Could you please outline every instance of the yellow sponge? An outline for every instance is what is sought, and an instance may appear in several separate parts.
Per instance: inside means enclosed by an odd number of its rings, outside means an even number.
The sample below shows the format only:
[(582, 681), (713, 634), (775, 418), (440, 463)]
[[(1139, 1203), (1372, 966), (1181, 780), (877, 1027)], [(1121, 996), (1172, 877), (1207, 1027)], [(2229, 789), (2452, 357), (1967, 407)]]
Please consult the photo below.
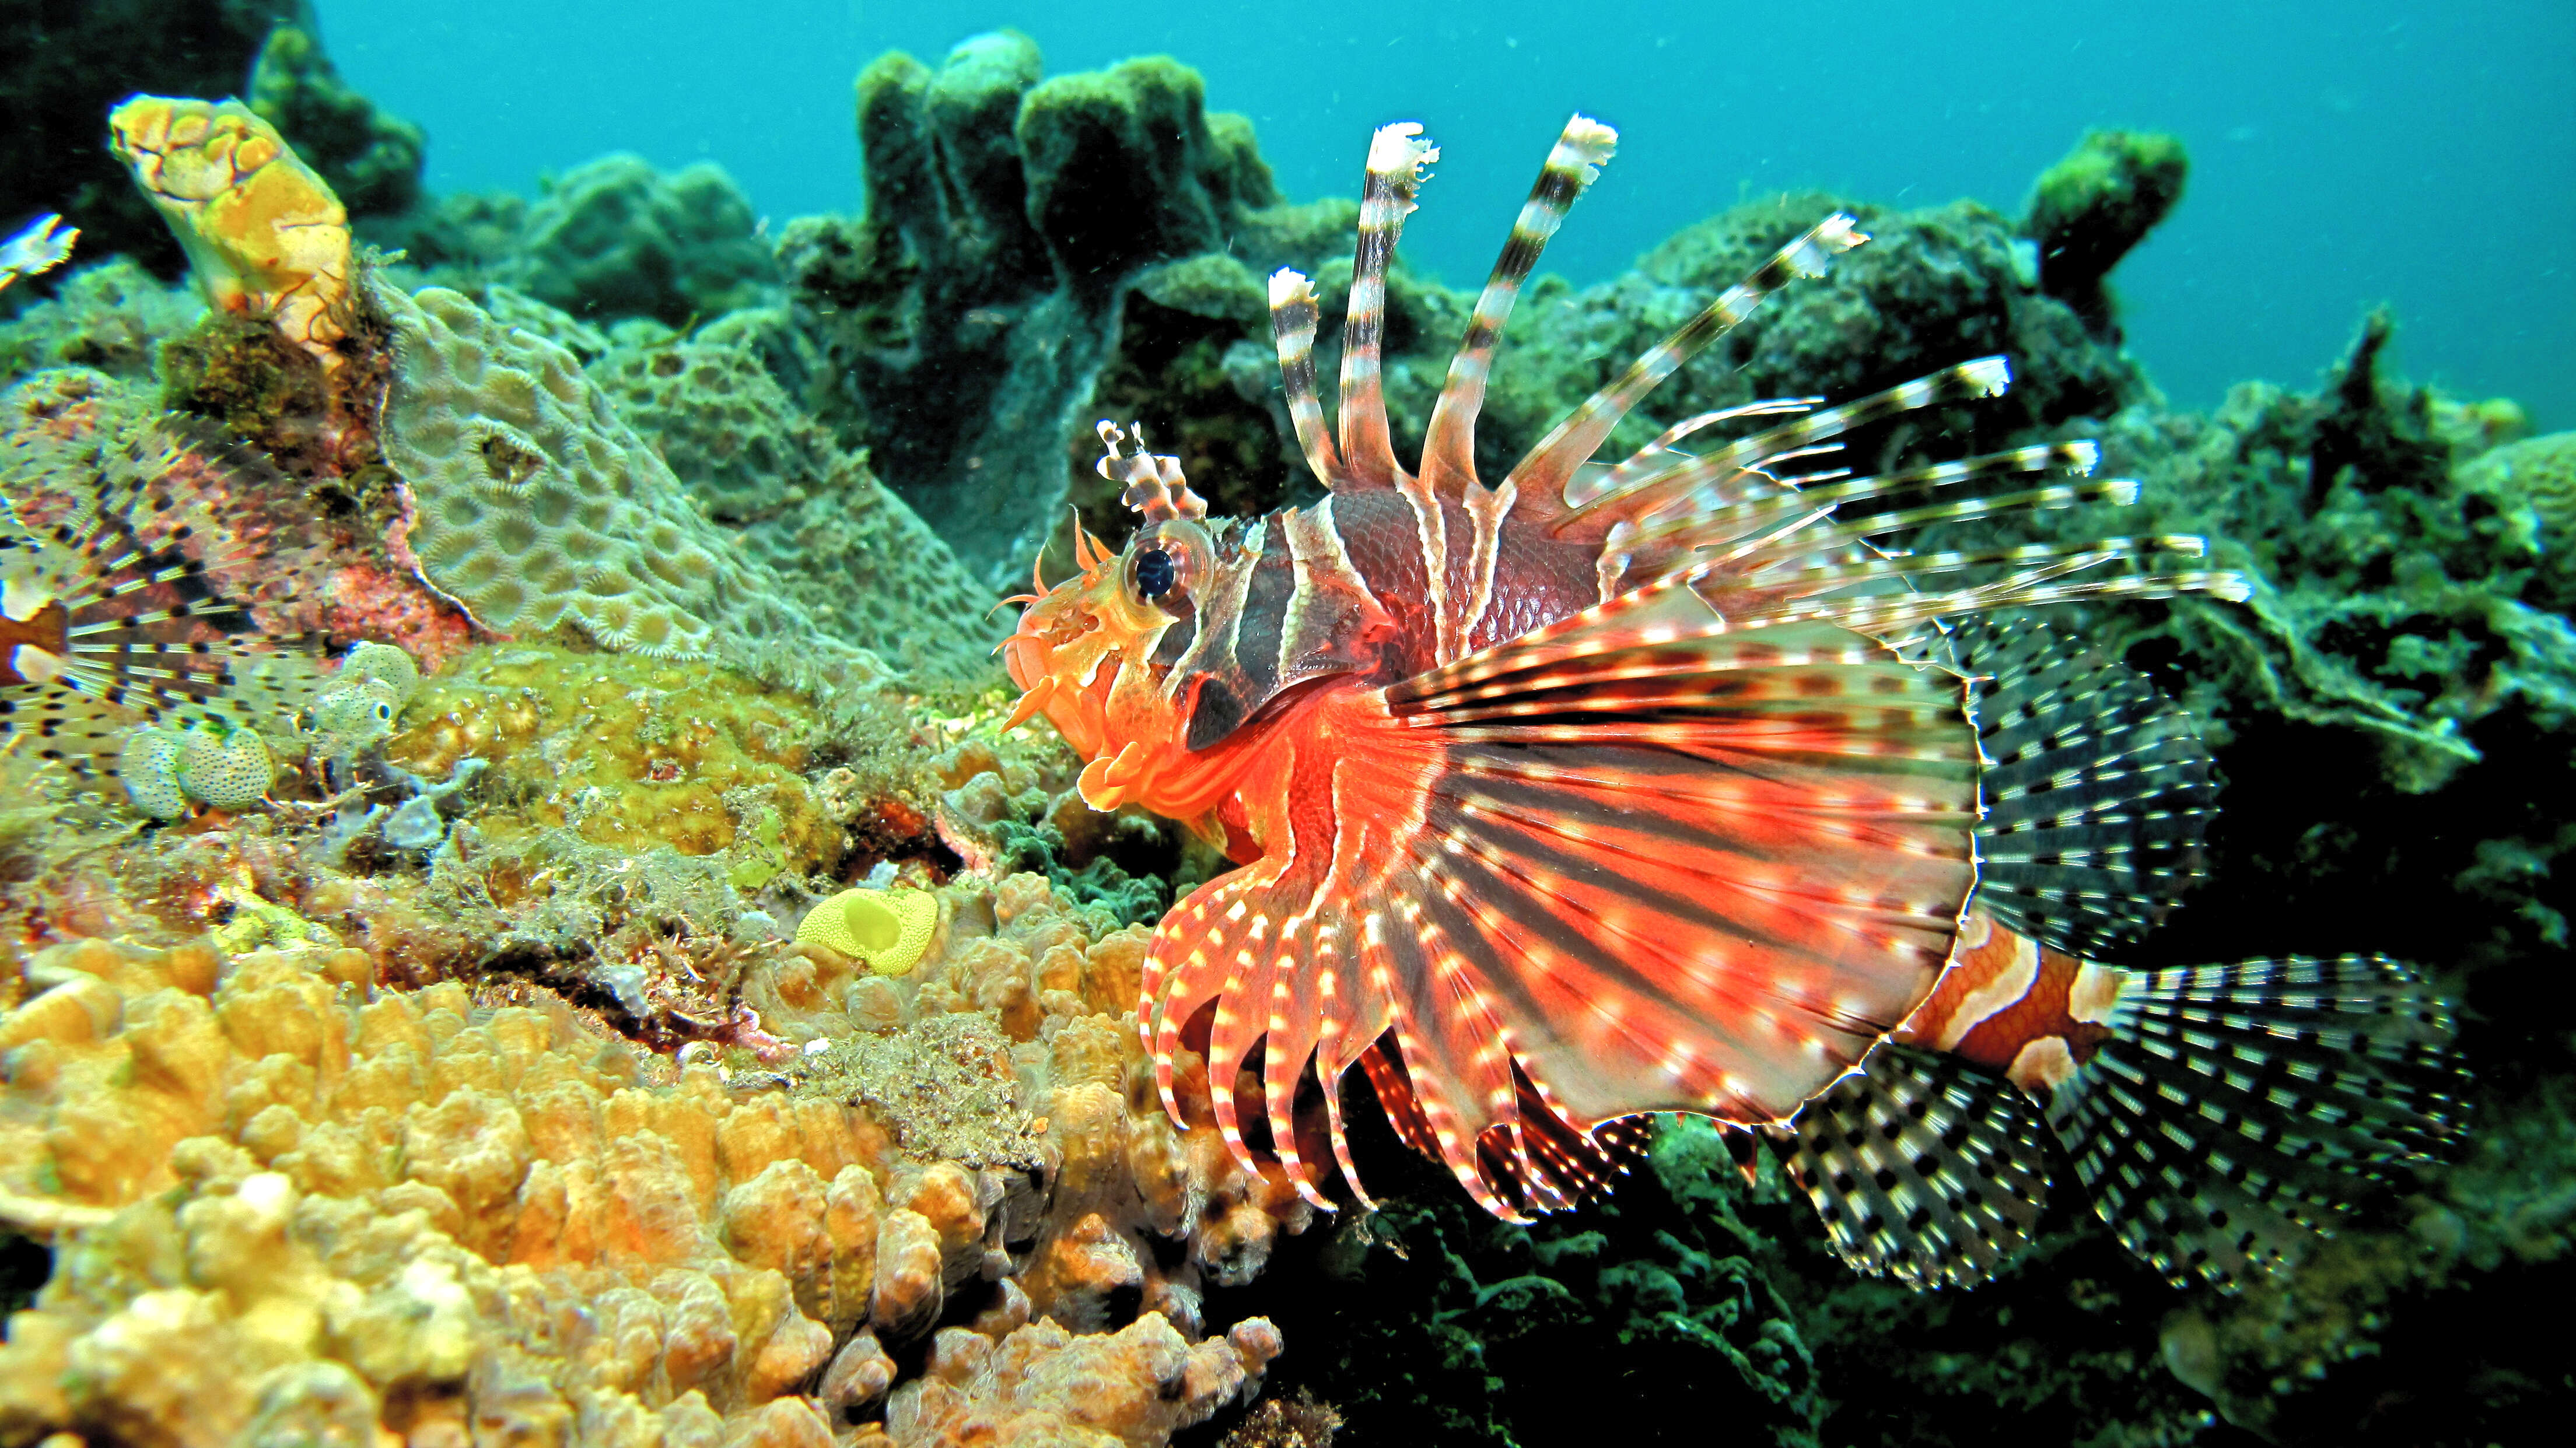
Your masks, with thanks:
[(823, 945), (865, 962), (877, 975), (898, 976), (910, 971), (924, 956), (939, 919), (938, 899), (928, 891), (906, 888), (885, 889), (851, 889), (824, 901), (805, 916), (794, 933), (797, 943)]

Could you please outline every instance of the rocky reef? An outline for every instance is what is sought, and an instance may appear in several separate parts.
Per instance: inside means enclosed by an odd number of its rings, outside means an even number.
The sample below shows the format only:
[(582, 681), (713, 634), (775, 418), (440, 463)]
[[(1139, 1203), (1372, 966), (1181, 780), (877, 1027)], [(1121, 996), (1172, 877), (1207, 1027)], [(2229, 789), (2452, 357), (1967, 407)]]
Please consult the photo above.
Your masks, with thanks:
[[(177, 735), (143, 788), (104, 789), (0, 748), (0, 1261), (22, 1288), (0, 1354), (0, 1442), (566, 1441), (695, 1444), (1326, 1444), (1341, 1422), (1377, 1441), (1538, 1442), (1575, 1388), (1630, 1441), (1906, 1442), (2487, 1443), (2570, 1395), (2550, 1342), (2491, 1330), (2550, 1310), (2567, 1285), (2576, 1102), (2565, 975), (2576, 709), (2576, 448), (2501, 401), (2450, 398), (2395, 376), (2377, 317), (2311, 389), (2248, 383), (2208, 415), (2174, 409), (2122, 347), (2115, 266), (2181, 199), (2188, 163), (2172, 137), (2100, 132), (2039, 179), (2019, 217), (1968, 200), (1907, 211), (1820, 193), (1761, 197), (1681, 231), (1607, 282), (1534, 281), (1509, 326), (1479, 436), (1487, 471), (1783, 241), (1840, 208), (1874, 240), (1755, 316), (1612, 440), (1764, 395), (1849, 396), (1988, 352), (2011, 358), (2014, 391), (1856, 437), (1858, 466), (2099, 435), (2107, 470), (2148, 480), (2144, 510), (2063, 510), (1958, 544), (2191, 531), (2258, 581), (2252, 602), (2093, 608), (2080, 625), (2200, 713), (2229, 786), (2199, 892), (2132, 965), (2351, 948), (2408, 956), (2462, 992), (2480, 1106), (2473, 1143), (2284, 1279), (2233, 1298), (2171, 1289), (2065, 1203), (2035, 1250), (1975, 1294), (1918, 1295), (1850, 1275), (1776, 1175), (1744, 1178), (1707, 1128), (1667, 1123), (1608, 1202), (1527, 1228), (1489, 1221), (1355, 1099), (1354, 1133), (1385, 1212), (1333, 1222), (1231, 1160), (1186, 1054), (1170, 1123), (1129, 1023), (1145, 929), (1216, 862), (1168, 822), (1084, 805), (1070, 752), (1042, 727), (1007, 730), (989, 603), (1040, 565), (1060, 577), (1072, 517), (1115, 540), (1128, 520), (1092, 467), (1095, 418), (1140, 421), (1223, 514), (1273, 508), (1311, 489), (1277, 388), (1262, 275), (1288, 265), (1317, 278), (1320, 367), (1337, 365), (1354, 201), (1282, 197), (1250, 131), (1168, 58), (1053, 78), (1025, 36), (978, 36), (933, 65), (890, 54), (859, 74), (864, 209), (762, 228), (723, 173), (605, 156), (520, 195), (424, 195), (419, 132), (345, 86), (301, 6), (102, 6), (15, 73), (69, 129), (11, 136), (0, 177), (84, 228), (73, 269), (11, 290), (0, 337), (0, 492), (74, 491), (147, 446), (220, 478), (227, 519), (306, 530), (331, 562), (311, 587), (267, 589), (251, 621), (328, 646), (309, 707), (242, 740)], [(1472, 300), (1396, 263), (1383, 374), (1399, 453), (1416, 447)], [(798, 922), (855, 891), (929, 930), (894, 954)], [(170, 170), (194, 115), (268, 159), (230, 172)], [(123, 128), (125, 163), (100, 144), (110, 107), (138, 89), (171, 98)], [(322, 232), (285, 267), (252, 243), (286, 222)], [(132, 11), (170, 46), (105, 63)]]

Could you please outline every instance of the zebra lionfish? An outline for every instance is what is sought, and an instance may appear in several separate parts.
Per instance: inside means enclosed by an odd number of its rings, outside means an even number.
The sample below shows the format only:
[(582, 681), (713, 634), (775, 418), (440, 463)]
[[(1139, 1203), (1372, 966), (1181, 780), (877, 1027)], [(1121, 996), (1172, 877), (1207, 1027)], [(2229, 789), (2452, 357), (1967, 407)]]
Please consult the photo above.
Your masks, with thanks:
[(1096, 809), (1136, 803), (1184, 823), (1239, 864), (1170, 910), (1153, 935), (1138, 1014), (1170, 1112), (1177, 1057), (1203, 1057), (1215, 1120), (1234, 1155), (1326, 1206), (1320, 1142), (1366, 1209), (1343, 1128), (1342, 1077), (1359, 1065), (1396, 1130), (1501, 1218), (1569, 1207), (1603, 1188), (1653, 1112), (1696, 1112), (1731, 1126), (1745, 1166), (1766, 1137), (1856, 1266), (1925, 1285), (1979, 1281), (2033, 1230), (2048, 1183), (2043, 1136), (2054, 1133), (2125, 1243), (2171, 1276), (2224, 1282), (2299, 1253), (2361, 1177), (2436, 1151), (2454, 1108), (2448, 1008), (2405, 966), (2361, 957), (2131, 974), (2090, 958), (2153, 922), (2193, 874), (2212, 785), (2191, 721), (2139, 678), (2038, 625), (1987, 622), (1998, 609), (2199, 592), (2243, 599), (2244, 579), (2194, 566), (2201, 540), (2166, 536), (1978, 551), (1893, 552), (1884, 541), (1929, 523), (2136, 498), (2136, 482), (2093, 479), (2094, 444), (2056, 443), (1870, 477), (1816, 465), (1850, 429), (1911, 410), (2000, 394), (2009, 364), (1984, 357), (1834, 408), (1799, 398), (1690, 417), (1615, 464), (1593, 454), (1651, 390), (1772, 295), (1869, 240), (1845, 214), (1802, 234), (1555, 425), (1496, 486), (1477, 479), (1472, 434), (1505, 320), (1548, 239), (1615, 146), (1611, 129), (1577, 115), (1553, 149), (1475, 308), (1411, 472), (1393, 455), (1379, 372), (1388, 261), (1435, 151), (1408, 122), (1372, 139), (1343, 341), (1337, 437), (1316, 390), (1317, 300), (1306, 276), (1276, 273), (1269, 294), (1289, 416), (1328, 500), (1250, 520), (1211, 520), (1174, 460), (1105, 421), (1102, 468), (1143, 522), (1119, 553), (1076, 529), (1079, 576), (1029, 594), (1005, 657), (1024, 694), (1012, 723), (1043, 713), (1086, 760), (1079, 789)]

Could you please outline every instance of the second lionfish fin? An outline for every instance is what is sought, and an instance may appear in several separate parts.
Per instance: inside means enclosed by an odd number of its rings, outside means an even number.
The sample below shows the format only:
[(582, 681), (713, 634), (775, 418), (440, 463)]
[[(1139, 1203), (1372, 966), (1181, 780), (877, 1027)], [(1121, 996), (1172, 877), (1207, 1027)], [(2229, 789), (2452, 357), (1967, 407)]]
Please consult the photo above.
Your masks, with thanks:
[(2135, 938), (2159, 922), (2200, 873), (2202, 840), (2215, 811), (2211, 759), (2189, 715), (2136, 673), (2035, 621), (1973, 619), (1952, 630), (1956, 664), (1973, 677), (1969, 698), (1988, 765), (1980, 780), (1984, 818), (1978, 830), (1979, 906), (2004, 924), (2065, 952), (2083, 955)]
[(311, 655), (319, 639), (264, 627), (258, 609), (309, 587), (322, 554), (308, 539), (257, 519), (255, 500), (296, 495), (263, 459), (174, 418), (101, 450), (86, 483), (74, 484), (51, 468), (39, 490), (11, 507), (0, 543), (12, 632), (38, 634), (43, 676), (8, 683), (0, 733), (28, 735), (34, 751), (89, 774), (111, 773), (125, 728), (136, 722), (275, 728), (317, 689), (324, 675)]
[(1579, 114), (1570, 118), (1550, 152), (1475, 305), (1466, 332), (1452, 360), (1426, 433), (1421, 470), (1424, 480), (1441, 496), (1456, 497), (1475, 477), (1474, 434), (1495, 351), (1524, 284), (1573, 205), (1615, 151), (1617, 136), (1614, 129)]
[(1694, 356), (1741, 323), (1764, 299), (1796, 279), (1822, 277), (1835, 257), (1869, 240), (1851, 215), (1836, 213), (1782, 247), (1774, 256), (1645, 353), (1551, 429), (1514, 468), (1509, 478), (1520, 495), (1570, 499), (1569, 486), (1615, 427), (1635, 405)]
[[(1779, 464), (1814, 456), (1827, 444), (1864, 425), (1922, 408), (2000, 395), (2011, 385), (2007, 358), (1996, 356), (1970, 360), (1838, 407), (1807, 411), (1791, 420), (1697, 455), (1674, 451), (1662, 438), (1582, 492), (1580, 504), (1558, 527), (1626, 522), (1639, 528), (1706, 517), (1703, 532), (1722, 528), (1747, 504), (1784, 506), (1802, 490), (1770, 475)], [(1806, 399), (1756, 407), (1803, 410)], [(1765, 531), (1757, 523), (1738, 527), (1737, 536)], [(1713, 414), (1694, 423), (1724, 420), (1728, 414)], [(1715, 541), (1708, 537), (1691, 537), (1697, 543)]]
[(2114, 1033), (2081, 1068), (2051, 1089), (2048, 1115), (2101, 1213), (2128, 1246), (2179, 1283), (2198, 1277), (2226, 1286), (2297, 1259), (2341, 1218), (2358, 1184), (2389, 1181), (2445, 1152), (2461, 1113), (2464, 1077), (2451, 1050), (2452, 1022), (2447, 1006), (2412, 968), (2375, 956), (2327, 961), (2295, 959), (2144, 973), (2127, 979), (2110, 1021)]
[(1890, 1042), (1804, 1107), (1790, 1127), (1764, 1131), (1791, 1181), (1813, 1202), (1839, 1255), (1861, 1273), (1893, 1276), (1916, 1287), (1967, 1287), (1986, 1279), (2032, 1238), (2045, 1207), (2047, 1190), (2045, 1130), (2036, 1109), (2006, 1081), (1944, 1056)]

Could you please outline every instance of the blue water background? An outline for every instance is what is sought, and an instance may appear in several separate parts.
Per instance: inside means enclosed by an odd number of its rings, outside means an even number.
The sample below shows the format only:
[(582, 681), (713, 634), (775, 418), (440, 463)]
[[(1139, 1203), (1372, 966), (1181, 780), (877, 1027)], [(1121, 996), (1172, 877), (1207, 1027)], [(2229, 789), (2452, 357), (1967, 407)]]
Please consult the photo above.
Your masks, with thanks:
[(2177, 403), (2205, 407), (2244, 377), (2310, 386), (2377, 302), (2396, 307), (2401, 369), (2464, 396), (2514, 395), (2544, 430), (2576, 426), (2576, 3), (2050, 4), (1843, 3), (1794, 6), (1666, 3), (1224, 6), (1157, 0), (891, 4), (876, 0), (769, 0), (721, 5), (643, 0), (320, 0), (326, 44), (355, 85), (428, 129), (433, 189), (518, 189), (608, 150), (629, 149), (668, 169), (706, 158), (724, 165), (772, 221), (860, 205), (851, 80), (871, 57), (901, 47), (933, 65), (964, 36), (1008, 24), (1038, 40), (1053, 75), (1164, 51), (1200, 69), (1212, 108), (1245, 112), (1289, 197), (1356, 193), (1369, 128), (1392, 119), (1422, 119), (1445, 153), (1403, 246), (1411, 260), (1458, 286), (1478, 282), (1557, 127), (1578, 108), (1621, 129), (1620, 156), (1548, 254), (1547, 266), (1582, 284), (1610, 277), (1666, 235), (1749, 194), (1810, 186), (1904, 207), (1971, 197), (2017, 215), (2032, 179), (2091, 126), (2163, 128), (2187, 141), (2194, 167), (2182, 210), (2116, 273), (2133, 349)]

